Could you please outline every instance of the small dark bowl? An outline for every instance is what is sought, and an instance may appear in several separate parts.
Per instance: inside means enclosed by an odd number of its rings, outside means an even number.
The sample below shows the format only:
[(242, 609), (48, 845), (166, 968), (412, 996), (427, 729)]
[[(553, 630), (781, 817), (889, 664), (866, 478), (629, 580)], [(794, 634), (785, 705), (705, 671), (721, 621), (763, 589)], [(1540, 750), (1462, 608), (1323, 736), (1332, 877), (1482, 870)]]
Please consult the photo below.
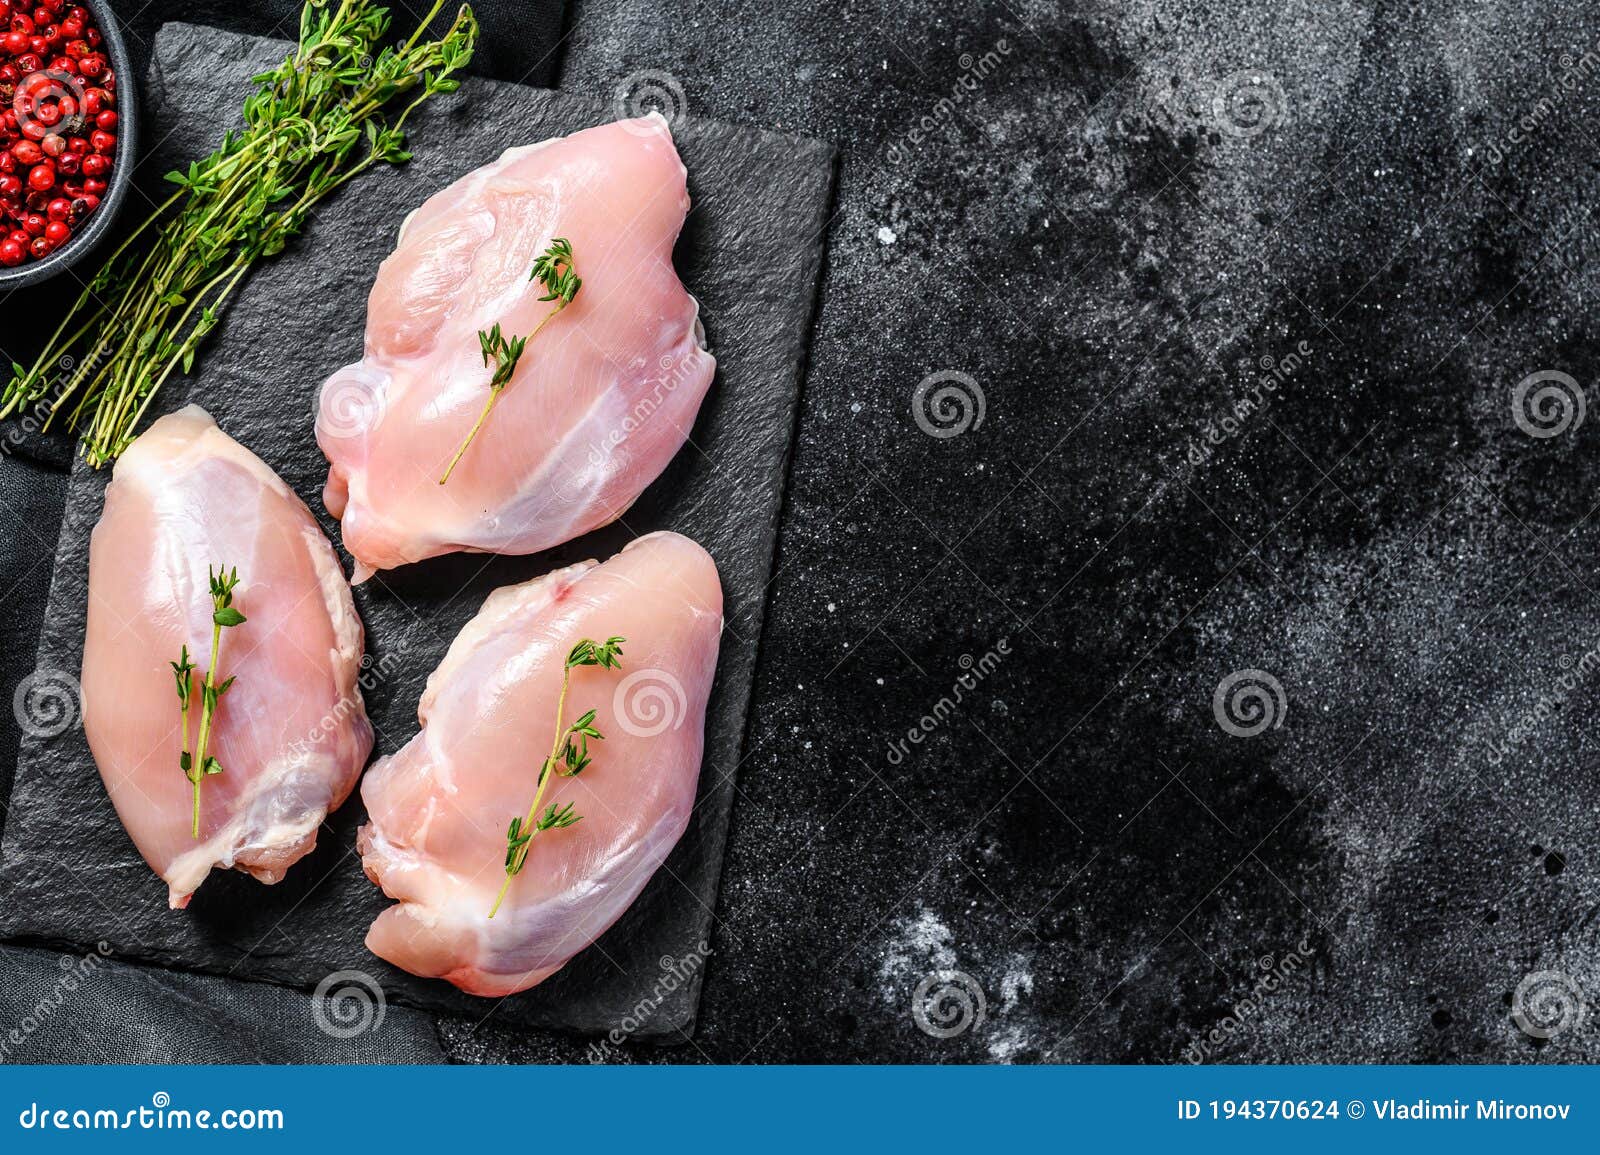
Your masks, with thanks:
[(127, 49), (110, 4), (103, 0), (77, 0), (78, 4), (90, 11), (103, 37), (102, 47), (116, 76), (117, 144), (113, 167), (106, 192), (96, 210), (89, 216), (87, 225), (65, 245), (42, 260), (26, 262), (13, 268), (0, 268), (0, 293), (40, 283), (62, 272), (90, 253), (106, 235), (123, 205), (131, 184), (137, 149), (138, 105), (136, 82)]

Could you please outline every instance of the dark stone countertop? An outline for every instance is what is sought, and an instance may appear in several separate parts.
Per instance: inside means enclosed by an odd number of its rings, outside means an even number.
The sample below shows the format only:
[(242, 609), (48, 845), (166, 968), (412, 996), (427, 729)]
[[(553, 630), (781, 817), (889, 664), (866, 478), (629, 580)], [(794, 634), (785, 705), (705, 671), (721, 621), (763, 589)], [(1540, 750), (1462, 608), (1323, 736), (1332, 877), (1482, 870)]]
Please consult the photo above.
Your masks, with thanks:
[[(832, 140), (841, 149), (837, 207), (697, 1035), (688, 1048), (617, 1047), (624, 1061), (1596, 1061), (1600, 1024), (1575, 1012), (1600, 991), (1596, 702), (1600, 692), (1600, 415), (1579, 416), (1597, 369), (1591, 341), (1600, 17), (1517, 0), (1406, 4), (905, 2), (578, 0), (556, 78), (562, 88), (604, 97), (640, 69), (670, 73), (695, 113)], [(585, 1041), (508, 1030), (443, 1022), (445, 1051), (460, 1060), (584, 1060)], [(931, 437), (912, 416), (918, 384), (939, 372), (983, 407), (959, 436)], [(981, 990), (985, 1018), (944, 1039), (918, 1027), (917, 990), (929, 1029)], [(923, 742), (890, 745), (927, 717)]]

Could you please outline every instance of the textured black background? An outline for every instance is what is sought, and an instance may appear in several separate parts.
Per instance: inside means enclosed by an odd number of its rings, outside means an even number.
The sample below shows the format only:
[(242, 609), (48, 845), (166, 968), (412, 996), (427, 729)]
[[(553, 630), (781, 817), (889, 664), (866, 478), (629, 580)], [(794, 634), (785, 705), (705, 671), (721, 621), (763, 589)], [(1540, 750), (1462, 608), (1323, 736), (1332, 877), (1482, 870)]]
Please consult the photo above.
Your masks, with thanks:
[[(1179, 1061), (1270, 974), (1295, 968), (1212, 1056), (1252, 1060), (1571, 1060), (1600, 1058), (1594, 1015), (1539, 1040), (1512, 1021), (1513, 994), (1531, 974), (1591, 997), (1600, 990), (1595, 686), (1598, 414), (1554, 437), (1530, 437), (1513, 419), (1513, 391), (1531, 372), (1559, 369), (1592, 390), (1593, 231), (1600, 18), (1525, 0), (1383, 3), (987, 2), (580, 0), (568, 17), (557, 83), (599, 97), (643, 67), (673, 74), (695, 113), (832, 139), (842, 150), (838, 202), (702, 1013), (691, 1048), (621, 1048), (631, 1059)], [(949, 1040), (923, 1034), (910, 1013), (918, 981), (935, 970), (962, 970), (985, 992), (986, 1020)], [(926, 436), (911, 417), (917, 383), (941, 369), (970, 373), (986, 398), (984, 422), (951, 439)], [(447, 1052), (462, 1059), (582, 1058), (583, 1043), (496, 1028), (443, 1022)], [(1275, 677), (1274, 727), (1251, 739), (1225, 733), (1212, 709), (1218, 683), (1244, 669)], [(888, 759), (888, 738), (934, 710), (963, 668), (1006, 638), (1011, 655), (899, 765)], [(1003, 39), (1002, 61), (921, 144), (907, 135)], [(1224, 430), (1235, 403), (1303, 341), (1310, 351), (1259, 411)], [(1269, 94), (1267, 105), (1217, 106), (1243, 79)]]

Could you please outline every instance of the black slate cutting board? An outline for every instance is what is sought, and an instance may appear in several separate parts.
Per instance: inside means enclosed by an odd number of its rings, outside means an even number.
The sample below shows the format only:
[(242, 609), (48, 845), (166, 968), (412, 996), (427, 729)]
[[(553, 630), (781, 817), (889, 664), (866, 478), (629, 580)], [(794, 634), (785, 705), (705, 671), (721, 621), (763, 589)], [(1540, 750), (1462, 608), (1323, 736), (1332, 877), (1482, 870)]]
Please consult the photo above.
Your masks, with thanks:
[[(183, 913), (166, 909), (164, 885), (145, 866), (116, 820), (79, 726), (51, 739), (25, 738), (0, 847), (0, 934), (15, 940), (110, 944), (116, 955), (154, 964), (312, 988), (334, 971), (364, 970), (402, 1003), (498, 1022), (601, 1032), (643, 1018), (636, 1035), (673, 1036), (691, 1028), (705, 963), (692, 961), (710, 927), (763, 610), (832, 186), (833, 152), (828, 145), (683, 117), (673, 125), (695, 203), (675, 256), (682, 279), (698, 299), (719, 370), (688, 446), (618, 525), (532, 559), (447, 556), (381, 576), (356, 590), (371, 662), (367, 707), (378, 733), (377, 753), (393, 752), (416, 732), (415, 708), (427, 675), (490, 590), (585, 557), (607, 558), (637, 534), (669, 528), (696, 538), (717, 560), (725, 590), (726, 619), (695, 814), (683, 839), (633, 907), (601, 940), (540, 987), (503, 1001), (476, 999), (390, 967), (367, 952), (362, 940), (370, 920), (389, 903), (361, 872), (353, 835), (365, 816), (356, 797), (324, 825), (317, 850), (271, 888), (234, 873), (214, 873)], [(511, 147), (611, 120), (620, 111), (551, 92), (473, 79), (458, 97), (429, 105), (411, 121), (415, 158), (408, 166), (373, 172), (326, 204), (300, 244), (253, 275), (212, 340), (196, 378), (162, 395), (162, 412), (190, 398), (208, 407), (224, 429), (277, 469), (339, 540), (319, 497), (327, 466), (312, 437), (316, 391), (330, 371), (360, 355), (367, 290), (406, 213), (434, 191)], [(250, 77), (284, 51), (272, 41), (171, 24), (158, 37), (148, 105), (165, 167), (209, 150), (222, 130), (218, 110), (237, 110)], [(108, 475), (77, 466), (72, 476), (38, 667), (75, 673), (81, 664), (88, 536), (99, 515)]]

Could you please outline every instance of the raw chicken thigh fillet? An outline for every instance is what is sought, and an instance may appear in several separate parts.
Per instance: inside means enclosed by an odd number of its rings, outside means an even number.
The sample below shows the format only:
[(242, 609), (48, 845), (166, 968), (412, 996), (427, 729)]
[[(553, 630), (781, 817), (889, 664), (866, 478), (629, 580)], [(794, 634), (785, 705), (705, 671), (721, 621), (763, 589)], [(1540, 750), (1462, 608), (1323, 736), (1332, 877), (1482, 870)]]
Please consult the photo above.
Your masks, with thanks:
[[(372, 747), (372, 733), (357, 684), (364, 634), (335, 553), (305, 505), (268, 466), (221, 431), (203, 410), (192, 406), (158, 421), (120, 457), (91, 541), (87, 627), (82, 678), (84, 724), (91, 750), (121, 821), (150, 867), (168, 884), (170, 906), (182, 908), (213, 867), (237, 868), (271, 884), (314, 847), (320, 822), (349, 795)], [(209, 749), (225, 770), (203, 779), (200, 838), (191, 835), (191, 785), (181, 767), (180, 708), (171, 663), (185, 645), (195, 665), (191, 739), (200, 719), (199, 687), (211, 662), (212, 612), (207, 567), (238, 569), (234, 605), (248, 620), (224, 631), (219, 679), (237, 679), (217, 706)]]
[[(399, 752), (376, 763), (363, 780), (362, 796), (372, 820), (358, 835), (366, 873), (399, 903), (380, 914), (366, 938), (374, 953), (419, 976), (444, 978), (473, 995), (503, 996), (537, 985), (605, 931), (633, 901), (687, 827), (700, 770), (705, 709), (720, 644), (722, 594), (714, 563), (702, 547), (674, 533), (642, 536), (605, 564), (583, 563), (492, 593), (431, 676), (418, 710), (423, 729)], [(576, 642), (625, 636), (621, 669), (575, 667), (562, 721), (567, 726), (591, 708), (604, 741), (590, 742), (591, 763), (580, 775), (554, 777), (538, 808), (572, 806), (581, 821), (537, 833), (498, 913), (487, 917), (506, 876), (507, 827), (512, 817), (526, 814), (557, 731), (556, 714), (565, 661)]]
[[(697, 306), (672, 267), (672, 250), (689, 208), (685, 171), (664, 119), (654, 116), (606, 125), (511, 151), (434, 195), (407, 220), (371, 291), (363, 359), (335, 373), (323, 386), (317, 422), (317, 438), (331, 466), (325, 492), (326, 507), (342, 520), (344, 545), (358, 561), (358, 580), (372, 572), (458, 550), (524, 555), (552, 547), (617, 519), (663, 470), (688, 437), (716, 366), (703, 344)], [(506, 337), (531, 336), (508, 385), (445, 485), (439, 481), (487, 402), (495, 364), (485, 364), (478, 334), (498, 324)], [(537, 335), (533, 332), (555, 309), (531, 274), (535, 262), (556, 237), (569, 240), (582, 289)]]

